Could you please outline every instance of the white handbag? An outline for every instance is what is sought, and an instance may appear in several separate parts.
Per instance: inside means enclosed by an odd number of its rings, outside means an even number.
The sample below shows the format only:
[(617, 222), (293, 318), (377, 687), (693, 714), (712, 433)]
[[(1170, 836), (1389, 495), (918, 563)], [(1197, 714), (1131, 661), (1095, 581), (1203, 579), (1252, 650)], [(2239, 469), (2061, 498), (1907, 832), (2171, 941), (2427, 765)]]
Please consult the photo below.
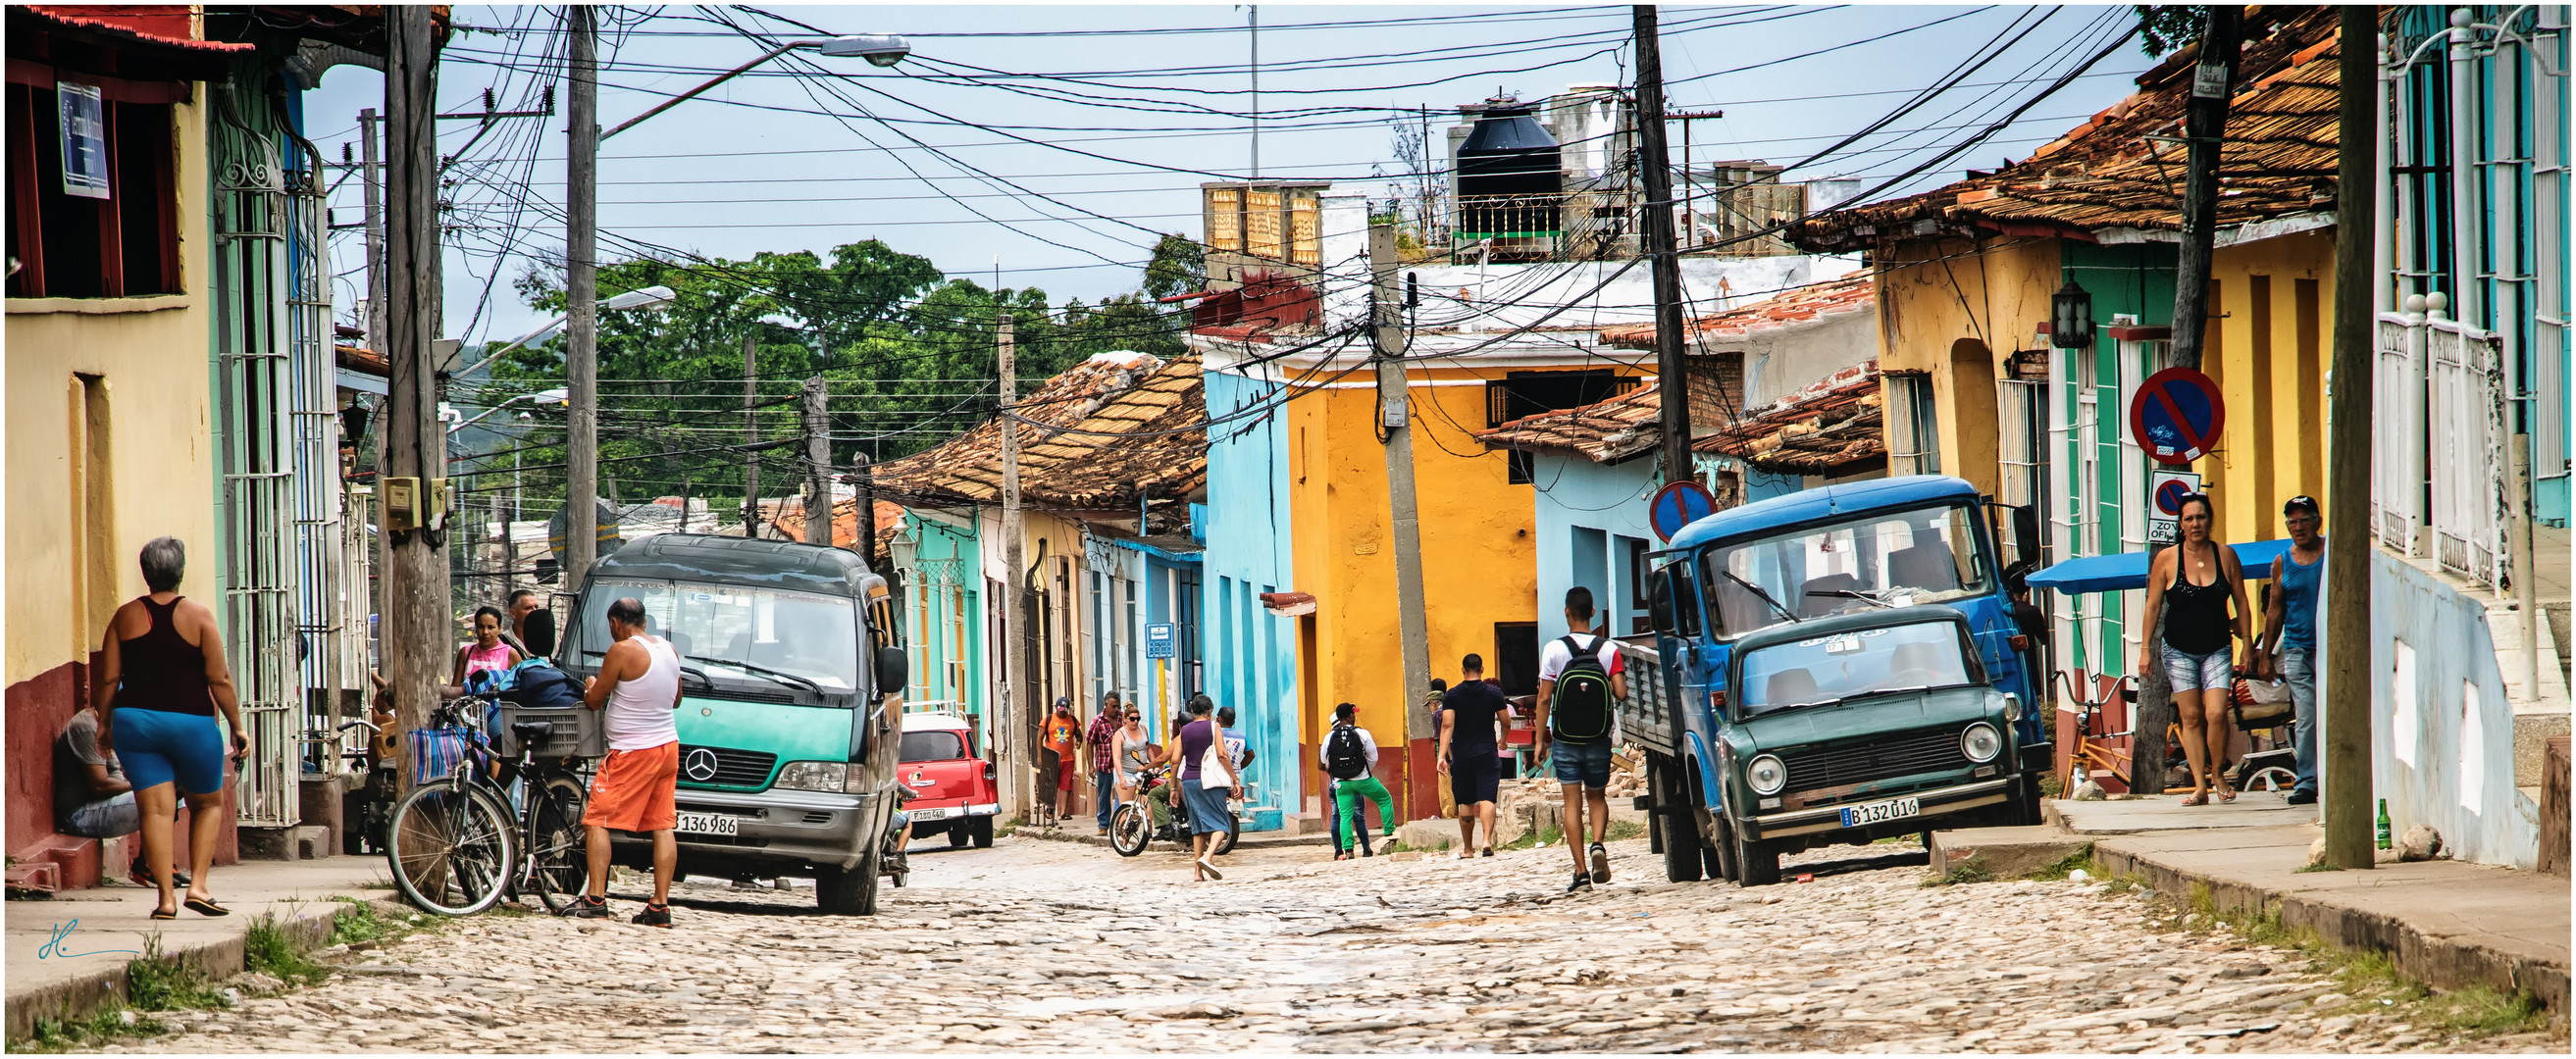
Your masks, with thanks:
[(1211, 742), (1200, 763), (1202, 787), (1206, 789), (1231, 789), (1232, 785), (1226, 771), (1230, 759), (1221, 731)]

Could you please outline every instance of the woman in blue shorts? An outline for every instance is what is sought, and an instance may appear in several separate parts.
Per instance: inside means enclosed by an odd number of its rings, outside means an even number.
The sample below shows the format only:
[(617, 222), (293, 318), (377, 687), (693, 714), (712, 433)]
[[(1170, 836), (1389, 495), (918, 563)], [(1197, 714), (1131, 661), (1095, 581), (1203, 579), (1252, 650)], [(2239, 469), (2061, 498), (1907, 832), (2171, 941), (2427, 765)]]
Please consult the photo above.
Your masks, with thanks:
[[(219, 707), (230, 725), (231, 758), (241, 758), (248, 746), (215, 617), (207, 608), (176, 593), (186, 566), (183, 544), (163, 536), (144, 545), (139, 560), (149, 593), (120, 606), (104, 634), (99, 678), (100, 748), (118, 755), (141, 808), (144, 855), (159, 891), (152, 919), (174, 919), (180, 906), (210, 917), (230, 914), (211, 895), (208, 877), (225, 818), (222, 808), (227, 757), (226, 740), (214, 717)], [(184, 902), (174, 901), (174, 833), (178, 802), (183, 795), (192, 815), (188, 841), (193, 864)]]
[[(2205, 805), (2213, 789), (2222, 802), (2236, 800), (2223, 775), (2229, 728), (2225, 712), (2232, 692), (2234, 643), (2252, 641), (2248, 633), (2249, 612), (2236, 554), (2213, 539), (2214, 508), (2206, 495), (2195, 493), (2184, 498), (2179, 508), (2180, 543), (2154, 557), (2149, 574), (2143, 628), (2154, 629), (2160, 612), (2164, 620), (2161, 641), (2142, 643), (2138, 672), (2151, 675), (2159, 665), (2167, 672), (2195, 787), (2183, 805)], [(2160, 776), (2140, 785), (2148, 793), (2161, 793)]]

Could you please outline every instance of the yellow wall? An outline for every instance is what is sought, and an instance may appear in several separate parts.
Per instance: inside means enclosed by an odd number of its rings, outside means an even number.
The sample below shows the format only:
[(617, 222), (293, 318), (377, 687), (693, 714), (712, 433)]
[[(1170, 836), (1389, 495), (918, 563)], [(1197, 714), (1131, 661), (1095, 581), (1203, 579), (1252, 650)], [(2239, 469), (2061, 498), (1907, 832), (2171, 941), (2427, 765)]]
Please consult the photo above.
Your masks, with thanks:
[(2284, 236), (2216, 250), (2212, 263), (2211, 329), (2205, 333), (2203, 370), (2220, 386), (2227, 413), (2218, 449), (2196, 464), (2218, 511), (2218, 536), (2233, 543), (2286, 537), (2279, 513), (2283, 500), (2304, 493), (2326, 503), (2323, 429), (2324, 371), (2330, 358), (2334, 241), (2330, 230)]
[(2059, 249), (2054, 239), (2007, 237), (1971, 243), (1965, 240), (1902, 243), (1893, 260), (1880, 260), (1876, 273), (1880, 360), (1883, 372), (1928, 372), (1933, 385), (1942, 473), (1964, 478), (1986, 493), (1995, 492), (1998, 475), (1995, 384), (2010, 353), (2030, 346), (2037, 324), (2047, 320), (2060, 273)]
[[(113, 604), (145, 591), (135, 559), (143, 543), (164, 534), (184, 541), (190, 562), (180, 591), (212, 605), (217, 597), (215, 462), (210, 398), (209, 323), (204, 307), (209, 274), (203, 105), (175, 105), (182, 295), (123, 299), (9, 299), (6, 320), (6, 682), (12, 685), (87, 656), (97, 646)], [(87, 514), (74, 487), (82, 425), (94, 417), (109, 424), (99, 458), (110, 474), (101, 510)], [(95, 375), (103, 385), (92, 391), (103, 417), (86, 410), (79, 374)], [(94, 538), (82, 528), (94, 522), (108, 529)]]

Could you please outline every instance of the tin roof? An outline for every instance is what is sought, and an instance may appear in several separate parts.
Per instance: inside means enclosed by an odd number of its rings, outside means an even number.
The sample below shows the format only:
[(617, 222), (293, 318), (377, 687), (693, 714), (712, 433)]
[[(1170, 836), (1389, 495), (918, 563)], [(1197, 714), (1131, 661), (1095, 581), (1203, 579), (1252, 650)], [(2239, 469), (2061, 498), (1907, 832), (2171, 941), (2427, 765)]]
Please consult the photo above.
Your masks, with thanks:
[[(1785, 235), (1808, 251), (1847, 250), (1898, 239), (1999, 234), (2070, 236), (2090, 240), (2105, 229), (2178, 231), (2185, 151), (2179, 140), (2197, 54), (2187, 47), (2136, 79), (2141, 89), (2013, 165), (1918, 195), (1827, 213), (1798, 222)], [(2337, 151), (2336, 13), (2329, 7), (2248, 7), (2246, 34), (2221, 152), (2218, 224), (2227, 227), (2332, 209)]]

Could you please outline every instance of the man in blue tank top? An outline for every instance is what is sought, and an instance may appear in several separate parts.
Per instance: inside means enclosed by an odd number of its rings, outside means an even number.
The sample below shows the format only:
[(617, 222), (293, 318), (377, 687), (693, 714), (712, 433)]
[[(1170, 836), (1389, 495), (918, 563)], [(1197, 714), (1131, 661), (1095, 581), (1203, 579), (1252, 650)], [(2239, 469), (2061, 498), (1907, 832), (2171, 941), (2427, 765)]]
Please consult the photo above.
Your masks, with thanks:
[(2324, 566), (2321, 512), (2314, 498), (2302, 494), (2287, 501), (2282, 511), (2294, 548), (2274, 562), (2271, 572), (2273, 588), (2265, 619), (2265, 631), (2256, 646), (2256, 667), (2279, 674), (2288, 686), (2294, 709), (2293, 730), (2296, 784), (2285, 800), (2290, 804), (2314, 804), (2318, 797), (2318, 773), (2315, 744), (2317, 722), (2316, 641), (2316, 613)]

